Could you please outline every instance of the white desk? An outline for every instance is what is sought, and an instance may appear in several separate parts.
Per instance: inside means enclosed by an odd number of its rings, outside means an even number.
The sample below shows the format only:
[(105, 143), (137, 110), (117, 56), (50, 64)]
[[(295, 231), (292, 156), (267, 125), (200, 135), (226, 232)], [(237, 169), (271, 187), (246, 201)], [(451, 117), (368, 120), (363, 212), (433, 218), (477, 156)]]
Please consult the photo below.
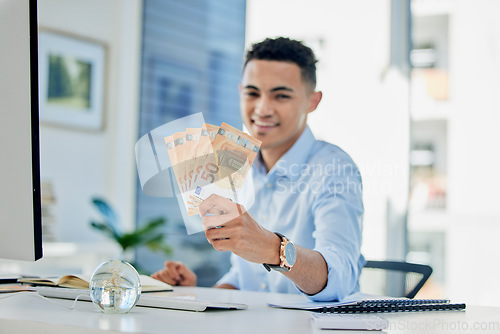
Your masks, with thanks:
[[(301, 301), (306, 299), (299, 295), (272, 294), (203, 288), (185, 288), (175, 287), (177, 293), (196, 294), (198, 298), (245, 303), (249, 306), (247, 310), (234, 310), (195, 312), (136, 307), (128, 314), (102, 314), (91, 302), (77, 302), (75, 309), (68, 309), (73, 301), (65, 300), (56, 300), (48, 301), (29, 293), (21, 293), (11, 297), (0, 296), (0, 333), (62, 333), (66, 334), (127, 332), (132, 333), (215, 333), (219, 334), (270, 333), (278, 334), (305, 333), (322, 333), (313, 327), (310, 312), (304, 311), (270, 308), (265, 303), (280, 301)], [(468, 306), (467, 312), (425, 312), (403, 313), (386, 313), (381, 315), (391, 321), (386, 333), (500, 333), (500, 308), (490, 307)], [(344, 333), (356, 333), (351, 330)]]

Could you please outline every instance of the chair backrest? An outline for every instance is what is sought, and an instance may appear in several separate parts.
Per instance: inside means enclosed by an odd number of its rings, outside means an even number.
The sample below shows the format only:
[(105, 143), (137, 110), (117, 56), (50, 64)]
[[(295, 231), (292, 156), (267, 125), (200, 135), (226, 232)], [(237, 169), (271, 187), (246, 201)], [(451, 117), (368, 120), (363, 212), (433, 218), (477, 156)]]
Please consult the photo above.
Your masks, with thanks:
[(427, 265), (395, 261), (367, 261), (360, 278), (360, 288), (362, 292), (379, 295), (383, 295), (393, 297), (401, 297), (414, 298), (415, 296), (429, 278), (433, 271), (431, 267)]

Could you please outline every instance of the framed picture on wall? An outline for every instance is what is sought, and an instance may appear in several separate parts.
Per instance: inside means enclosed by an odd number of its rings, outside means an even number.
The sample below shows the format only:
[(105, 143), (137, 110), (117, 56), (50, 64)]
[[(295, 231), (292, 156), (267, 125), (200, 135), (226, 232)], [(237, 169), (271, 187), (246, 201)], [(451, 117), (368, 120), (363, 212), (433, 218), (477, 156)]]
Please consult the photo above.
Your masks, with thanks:
[(40, 121), (48, 123), (82, 129), (95, 130), (103, 129), (103, 120), (105, 69), (106, 50), (103, 44), (50, 31), (39, 30), (39, 87)]

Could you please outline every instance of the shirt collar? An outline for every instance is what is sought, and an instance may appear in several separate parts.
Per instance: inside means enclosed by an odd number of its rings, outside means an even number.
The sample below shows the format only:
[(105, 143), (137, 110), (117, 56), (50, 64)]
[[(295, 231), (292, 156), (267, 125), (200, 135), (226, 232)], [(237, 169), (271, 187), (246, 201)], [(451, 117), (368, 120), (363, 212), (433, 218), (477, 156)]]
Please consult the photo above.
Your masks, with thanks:
[[(278, 161), (269, 172), (267, 176), (273, 176), (273, 175), (286, 177), (293, 181), (300, 176), (300, 172), (304, 167), (304, 165), (307, 160), (309, 155), (312, 151), (312, 148), (315, 142), (315, 138), (308, 125), (305, 130), (294, 144)], [(266, 169), (260, 153), (254, 163), (255, 167), (259, 173), (266, 174)]]

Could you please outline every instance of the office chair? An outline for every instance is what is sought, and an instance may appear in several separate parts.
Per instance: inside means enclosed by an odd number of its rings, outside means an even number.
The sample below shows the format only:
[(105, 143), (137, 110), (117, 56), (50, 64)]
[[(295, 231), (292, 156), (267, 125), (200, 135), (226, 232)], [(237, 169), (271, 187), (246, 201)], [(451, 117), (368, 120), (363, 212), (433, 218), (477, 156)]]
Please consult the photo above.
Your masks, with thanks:
[(432, 268), (427, 265), (404, 262), (392, 261), (367, 261), (367, 262), (361, 274), (360, 281), (361, 292), (394, 297), (401, 297), (414, 298), (417, 293), (421, 289), (432, 273)]

